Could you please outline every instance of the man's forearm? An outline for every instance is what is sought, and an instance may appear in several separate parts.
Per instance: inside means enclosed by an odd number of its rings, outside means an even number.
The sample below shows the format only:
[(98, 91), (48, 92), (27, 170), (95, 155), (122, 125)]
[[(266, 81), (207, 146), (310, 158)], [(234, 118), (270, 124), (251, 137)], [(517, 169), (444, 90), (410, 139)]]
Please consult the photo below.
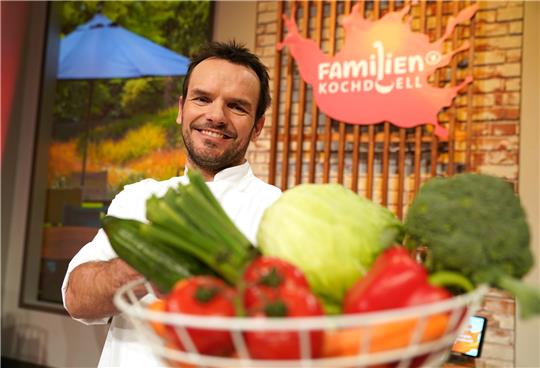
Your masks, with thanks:
[(94, 319), (109, 317), (117, 313), (117, 310), (113, 303), (113, 296), (117, 289), (129, 281), (140, 277), (140, 275), (120, 259), (115, 259), (108, 261), (100, 261), (84, 263), (75, 268), (70, 274), (66, 294), (66, 307), (71, 316), (75, 318)]

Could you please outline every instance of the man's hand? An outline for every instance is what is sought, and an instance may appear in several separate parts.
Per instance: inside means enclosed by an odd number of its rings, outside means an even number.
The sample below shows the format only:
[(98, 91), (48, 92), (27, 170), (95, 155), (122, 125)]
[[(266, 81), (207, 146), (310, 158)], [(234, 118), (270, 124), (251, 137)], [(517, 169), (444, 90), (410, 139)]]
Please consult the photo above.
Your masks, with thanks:
[[(109, 317), (119, 312), (113, 304), (113, 297), (118, 288), (130, 281), (143, 277), (121, 259), (117, 258), (109, 261), (101, 261), (84, 263), (75, 268), (70, 274), (65, 299), (66, 308), (70, 315), (75, 318), (94, 319)], [(146, 294), (146, 290), (143, 286), (135, 290), (136, 296), (141, 297)]]

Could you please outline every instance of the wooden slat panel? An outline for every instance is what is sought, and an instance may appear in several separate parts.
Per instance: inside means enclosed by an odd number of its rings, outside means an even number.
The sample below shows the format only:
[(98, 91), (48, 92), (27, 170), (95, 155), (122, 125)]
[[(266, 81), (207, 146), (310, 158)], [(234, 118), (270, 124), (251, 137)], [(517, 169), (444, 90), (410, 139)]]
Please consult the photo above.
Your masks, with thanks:
[[(280, 186), (284, 191), (288, 186), (289, 161), (290, 139), (290, 126), (291, 118), (292, 100), (293, 86), (294, 88), (293, 71), (294, 59), (290, 53), (286, 53), (288, 58), (286, 70), (286, 90), (285, 97), (284, 120), (284, 138), (282, 146), (281, 184)], [(296, 2), (292, 2), (290, 13), (291, 18), (296, 18)]]
[[(274, 81), (274, 107), (271, 152), (274, 156), (270, 158), (272, 175), (276, 181), (277, 154), (279, 156), (281, 185), (284, 190), (292, 184), (288, 182), (289, 171), (295, 165), (294, 186), (302, 182), (331, 181), (335, 176), (340, 184), (350, 180), (352, 190), (358, 192), (360, 187), (368, 198), (376, 197), (383, 205), (395, 207), (396, 214), (401, 218), (409, 201), (421, 184), (426, 169), (429, 176), (453, 173), (460, 163), (470, 167), (470, 140), (472, 120), (469, 113), (467, 122), (457, 121), (456, 108), (451, 106), (447, 112), (450, 121), (446, 124), (452, 137), (449, 142), (438, 140), (431, 130), (421, 126), (409, 129), (396, 128), (390, 122), (364, 127), (354, 125), (350, 128), (342, 122), (335, 122), (326, 116), (321, 119), (315, 101), (307, 101), (309, 87), (303, 82), (298, 83), (298, 68), (291, 67), (291, 59), (285, 59), (289, 54), (276, 56), (276, 74), (279, 82)], [(330, 46), (325, 48), (324, 53), (335, 55), (338, 15), (350, 14), (351, 0), (344, 3), (302, 0), (298, 5), (302, 7), (303, 18), (298, 14), (298, 23), (304, 36), (313, 40), (321, 47), (323, 31)], [(422, 0), (412, 5), (411, 16), (415, 15), (415, 32), (431, 33), (432, 41), (440, 38), (446, 24), (443, 17), (457, 14), (460, 9), (472, 1), (462, 5), (440, 0), (432, 1)], [(372, 6), (371, 17), (375, 20), (380, 18), (383, 12), (391, 12), (405, 5), (401, 3), (376, 1), (370, 2), (357, 2), (363, 15), (367, 6)], [(453, 85), (457, 83), (457, 61), (453, 58), (449, 67), (436, 71), (431, 81), (433, 85), (441, 87), (443, 83)], [(455, 153), (457, 139), (461, 142), (466, 139), (465, 159)], [(281, 15), (285, 6), (295, 7), (294, 3), (280, 3), (278, 32), (280, 38), (282, 31)], [(449, 41), (454, 49), (458, 46), (458, 29), (462, 31), (462, 27), (455, 30)], [(472, 106), (472, 91), (469, 85), (467, 100), (469, 111)], [(311, 120), (306, 122), (306, 107), (311, 104)], [(448, 168), (441, 170), (439, 154), (448, 164)], [(435, 29), (426, 29), (431, 21), (435, 18)], [(472, 46), (468, 57), (471, 64), (474, 53)], [(466, 136), (456, 134), (458, 129), (467, 132)], [(292, 120), (293, 108), (298, 110), (298, 115)], [(304, 172), (302, 162), (307, 163), (307, 172)], [(352, 162), (352, 170), (348, 173), (347, 165)], [(322, 174), (315, 171), (322, 165)], [(298, 91), (298, 101), (292, 99)], [(365, 187), (359, 184), (359, 180), (364, 180)], [(279, 72), (286, 72), (288, 76), (281, 76)], [(398, 184), (390, 188), (390, 182)], [(280, 83), (282, 92), (279, 97)], [(426, 159), (431, 163), (426, 166)]]
[[(434, 134), (432, 134), (431, 151), (431, 159), (430, 176), (433, 177), (437, 175), (438, 151), (438, 137)], [(436, 41), (441, 37), (443, 24), (442, 23), (442, 12), (443, 0), (437, 0), (436, 7), (436, 15), (435, 36)], [(435, 77), (434, 82), (436, 86), (439, 86), (440, 76), (440, 72), (439, 70), (435, 72)]]
[[(414, 162), (414, 194), (420, 186), (421, 182), (421, 169), (422, 147), (422, 137), (423, 127), (418, 125), (415, 129), (415, 139)], [(422, 34), (426, 32), (426, 24), (427, 20), (426, 13), (426, 1), (424, 0), (420, 2), (420, 26), (419, 30)]]
[[(330, 175), (331, 147), (332, 143), (330, 137), (331, 137), (332, 123), (332, 119), (326, 115), (325, 120), (325, 134), (326, 136), (324, 150), (323, 177), (323, 183), (328, 183)], [(337, 13), (337, 1), (331, 1), (330, 4), (330, 41), (329, 39), (330, 46), (328, 51), (331, 56), (335, 54), (336, 39)]]
[[(308, 181), (311, 183), (315, 182), (315, 169), (316, 163), (317, 141), (317, 136), (318, 118), (319, 112), (315, 101), (312, 101), (311, 120), (311, 134), (310, 143), (309, 162), (309, 166)], [(322, 1), (317, 1), (316, 3), (317, 11), (315, 27), (315, 41), (317, 45), (321, 45), (322, 32), (323, 24), (323, 15), (324, 9)]]
[[(306, 100), (306, 83), (300, 80), (300, 85), (298, 109), (297, 130), (296, 144), (295, 163), (296, 167), (295, 174), (295, 185), (302, 183), (302, 170), (303, 166), (302, 163), (303, 151), (304, 129), (304, 124)], [(310, 8), (307, 0), (303, 0), (302, 4), (303, 13), (302, 30), (303, 37), (307, 37), (309, 32), (309, 28)]]
[[(351, 190), (358, 193), (359, 166), (361, 164), (359, 163), (360, 149), (361, 129), (359, 125), (354, 125), (353, 130), (353, 135), (354, 137), (352, 155)], [(363, 17), (365, 10), (365, 2), (361, 0), (358, 4), (359, 6), (359, 12)]]
[[(450, 119), (448, 129), (449, 136), (448, 139), (448, 162), (447, 173), (449, 176), (454, 174), (455, 170), (455, 129), (457, 109), (453, 103), (450, 109)], [(451, 85), (455, 86), (457, 82), (457, 58), (453, 57), (450, 63), (451, 67)], [(457, 48), (458, 35), (459, 27), (456, 27), (452, 35), (451, 48), (453, 50)], [(456, 15), (459, 11), (459, 2), (452, 2), (452, 13)]]
[[(374, 168), (375, 144), (374, 140), (375, 128), (373, 124), (368, 126), (368, 141), (369, 139), (368, 147), (367, 170), (366, 185), (365, 196), (370, 199), (373, 197)], [(377, 20), (380, 15), (380, 4), (379, 0), (373, 0), (373, 12), (372, 19)]]
[[(472, 83), (467, 86), (467, 107), (468, 115), (467, 113), (466, 133), (465, 169), (466, 172), (471, 169), (472, 143), (472, 116), (471, 112), (473, 108), (473, 85)], [(473, 73), (474, 48), (475, 40), (475, 34), (476, 22), (474, 17), (470, 20), (469, 31), (469, 37), (468, 37), (470, 45), (468, 52), (468, 66), (470, 71), (470, 75), (474, 74)], [(468, 1), (467, 6), (471, 5), (470, 1)]]
[[(346, 123), (342, 122), (338, 122), (339, 128), (339, 135), (338, 158), (338, 162), (337, 183), (343, 184), (344, 180), (345, 162), (345, 154), (346, 132)], [(350, 14), (351, 4), (351, 0), (346, 0), (344, 3), (344, 15)]]
[[(273, 185), (275, 184), (276, 176), (277, 143), (278, 132), (279, 128), (279, 114), (280, 92), (281, 70), (281, 64), (282, 50), (276, 50), (276, 55), (274, 61), (272, 108), (272, 119), (270, 143), (270, 152), (269, 173), (268, 182)], [(276, 44), (282, 41), (283, 25), (282, 17), (283, 11), (283, 2), (278, 2), (277, 7), (277, 17), (276, 21), (277, 25), (276, 34)]]
[[(385, 121), (384, 124), (383, 154), (382, 161), (382, 179), (380, 196), (381, 198), (381, 203), (384, 207), (388, 205), (389, 179), (389, 164), (390, 137), (391, 134), (390, 123)], [(389, 4), (389, 12), (393, 12), (395, 9), (395, 2), (391, 1)]]

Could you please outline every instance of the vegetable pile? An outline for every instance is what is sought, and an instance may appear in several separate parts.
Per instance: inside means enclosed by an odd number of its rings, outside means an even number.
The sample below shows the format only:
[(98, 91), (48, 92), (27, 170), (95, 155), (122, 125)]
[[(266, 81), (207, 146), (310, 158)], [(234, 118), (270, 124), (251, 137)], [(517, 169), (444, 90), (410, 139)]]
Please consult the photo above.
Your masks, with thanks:
[[(257, 236), (259, 247), (254, 247), (229, 218), (198, 173), (189, 171), (190, 183), (170, 190), (162, 197), (152, 196), (147, 202), (147, 223), (105, 216), (103, 226), (116, 253), (166, 295), (149, 306), (150, 310), (208, 316), (246, 316), (260, 318), (315, 316), (340, 313), (355, 314), (422, 305), (445, 300), (485, 283), (509, 290), (518, 297), (524, 317), (539, 313), (540, 292), (518, 281), (532, 266), (532, 256), (528, 246), (528, 228), (518, 199), (507, 184), (496, 178), (472, 174), (464, 174), (449, 178), (429, 180), (420, 190), (410, 207), (404, 225), (388, 210), (336, 184), (303, 184), (287, 191), (264, 213)], [(367, 331), (360, 329), (309, 332), (311, 358), (359, 354), (362, 338), (368, 332), (371, 352), (402, 348), (411, 343), (418, 317), (398, 321), (375, 324)], [(152, 327), (172, 348), (216, 356), (230, 356), (235, 353), (232, 334), (222, 330), (187, 328), (185, 334), (175, 327), (154, 322)], [(245, 346), (251, 357), (257, 359), (300, 359), (301, 341), (298, 331), (244, 331)], [(445, 312), (427, 317), (425, 327), (417, 338), (422, 342), (436, 339), (448, 332), (450, 315)], [(415, 252), (418, 246), (428, 247), (424, 265)]]

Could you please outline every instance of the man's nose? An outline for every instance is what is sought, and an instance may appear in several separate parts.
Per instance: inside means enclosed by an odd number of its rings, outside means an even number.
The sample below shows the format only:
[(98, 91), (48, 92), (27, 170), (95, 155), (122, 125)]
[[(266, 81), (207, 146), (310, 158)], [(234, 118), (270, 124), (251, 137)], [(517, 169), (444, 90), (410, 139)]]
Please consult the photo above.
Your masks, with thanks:
[(208, 108), (206, 116), (207, 120), (211, 121), (215, 123), (224, 123), (225, 119), (225, 104), (222, 102), (218, 100), (214, 100), (209, 106), (208, 104)]

